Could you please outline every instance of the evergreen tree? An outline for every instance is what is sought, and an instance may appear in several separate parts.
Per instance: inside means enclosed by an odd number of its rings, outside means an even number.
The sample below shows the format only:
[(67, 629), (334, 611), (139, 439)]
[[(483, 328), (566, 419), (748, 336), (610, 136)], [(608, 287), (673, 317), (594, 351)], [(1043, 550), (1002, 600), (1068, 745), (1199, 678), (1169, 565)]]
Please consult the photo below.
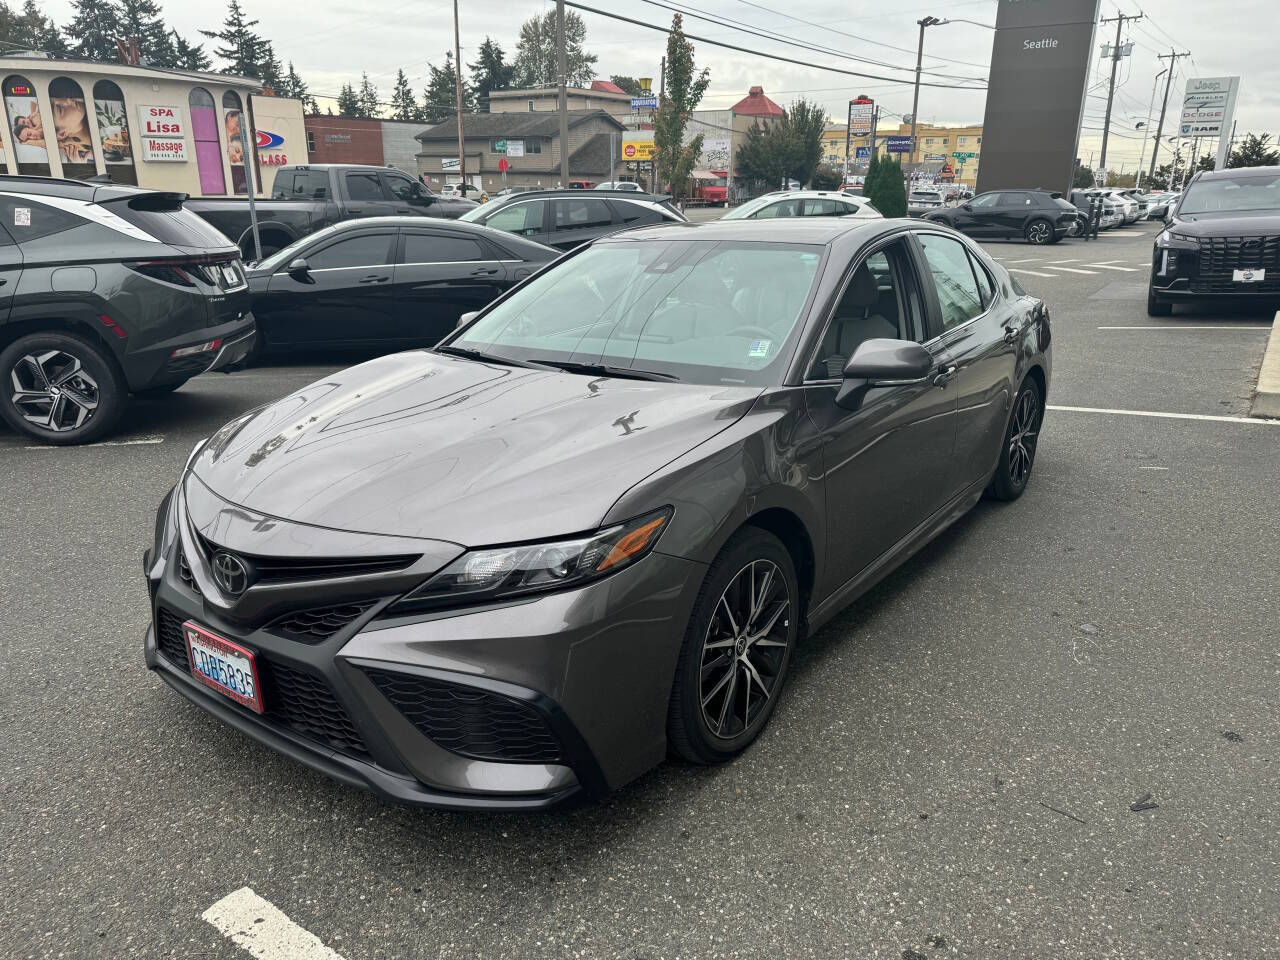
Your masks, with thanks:
[(688, 181), (702, 147), (703, 134), (699, 133), (688, 142), (684, 143), (684, 132), (693, 111), (698, 106), (709, 84), (709, 71), (705, 68), (698, 74), (694, 61), (694, 48), (682, 32), (682, 17), (678, 13), (673, 16), (672, 27), (668, 37), (666, 60), (666, 88), (654, 120), (655, 173), (659, 181), (665, 184), (675, 200), (682, 200), (687, 190)]
[(283, 68), (274, 51), (273, 45), (270, 41), (262, 40), (259, 46), (257, 76), (265, 86), (270, 87), (273, 92), (279, 94), (284, 82)]
[(170, 66), (173, 58), (173, 49), (169, 34), (163, 22), (161, 9), (155, 0), (119, 0), (119, 19), (122, 38), (136, 41), (141, 57), (156, 65)]
[(868, 183), (864, 188), (864, 195), (873, 206), (886, 218), (907, 217), (907, 200), (905, 182), (902, 167), (898, 160), (885, 158), (880, 160), (876, 166), (876, 176), (873, 185), (868, 177)]
[(391, 119), (410, 121), (420, 120), (422, 116), (422, 111), (413, 93), (403, 69), (399, 69), (397, 75), (391, 98)]
[(514, 70), (514, 66), (506, 64), (504, 50), (487, 36), (478, 51), (477, 61), (468, 65), (471, 75), (470, 87), (479, 112), (490, 112), (489, 95), (491, 91), (507, 89), (511, 86)]
[[(25, 0), (21, 13), (15, 13), (5, 4), (0, 7), (0, 38), (13, 46), (65, 56), (70, 52), (65, 39), (54, 23), (43, 14), (35, 0)], [(13, 48), (9, 46), (8, 51), (13, 53)]]
[(282, 80), (283, 96), (297, 99), (301, 101), (304, 113), (309, 114), (318, 113), (318, 105), (314, 97), (309, 93), (309, 89), (306, 83), (296, 71), (291, 60), (288, 65), (286, 74)]
[(771, 190), (778, 189), (789, 166), (788, 154), (790, 139), (781, 123), (776, 122), (763, 124), (757, 119), (747, 131), (743, 143), (738, 147), (735, 163), (735, 174), (748, 182), (754, 182)]
[[(453, 117), (457, 114), (456, 99), (457, 76), (450, 51), (445, 54), (445, 64), (442, 69), (429, 64), (430, 75), (427, 89), (424, 94), (423, 119), (429, 123), (440, 123)], [(463, 98), (463, 110), (466, 112), (475, 108), (464, 85)]]
[(221, 44), (212, 50), (215, 56), (228, 62), (221, 72), (255, 78), (260, 78), (260, 58), (263, 53), (264, 40), (251, 29), (258, 24), (258, 20), (247, 20), (238, 0), (229, 0), (227, 16), (222, 29), (217, 31), (199, 30), (204, 36)]
[(1272, 135), (1265, 133), (1260, 136), (1249, 133), (1244, 138), (1240, 145), (1229, 152), (1228, 168), (1259, 166), (1274, 166), (1280, 164), (1280, 152), (1268, 145)]
[[(557, 83), (556, 11), (548, 10), (545, 14), (533, 16), (523, 23), (520, 30), (513, 70), (512, 86), (520, 88), (551, 86)], [(585, 25), (580, 15), (572, 11), (565, 11), (566, 60), (566, 79), (568, 85), (582, 87), (590, 84), (598, 58), (584, 49)]]
[(197, 71), (207, 71), (211, 69), (211, 61), (204, 49), (203, 44), (190, 44), (174, 30), (169, 30), (172, 43), (173, 55), (171, 66), (176, 68)]
[(115, 61), (118, 57), (117, 39), (122, 33), (119, 6), (112, 0), (71, 0), (71, 6), (74, 13), (73, 20), (65, 27), (65, 32), (70, 41), (70, 52), (76, 56), (94, 60)]
[(363, 73), (357, 97), (360, 112), (356, 115), (365, 118), (375, 118), (380, 115), (381, 109), (377, 87), (369, 80), (367, 73)]
[(337, 100), (337, 111), (340, 116), (351, 117), (358, 117), (360, 113), (360, 103), (355, 91), (350, 83), (344, 83), (341, 88)]

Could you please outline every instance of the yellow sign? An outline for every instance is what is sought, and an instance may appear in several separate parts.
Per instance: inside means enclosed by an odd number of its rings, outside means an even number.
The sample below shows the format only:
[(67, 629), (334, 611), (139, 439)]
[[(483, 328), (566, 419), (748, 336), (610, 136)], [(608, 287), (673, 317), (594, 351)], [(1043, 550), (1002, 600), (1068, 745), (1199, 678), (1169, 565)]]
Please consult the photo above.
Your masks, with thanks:
[(622, 146), (622, 160), (627, 161), (648, 161), (653, 159), (654, 149), (653, 131), (627, 131), (623, 133)]

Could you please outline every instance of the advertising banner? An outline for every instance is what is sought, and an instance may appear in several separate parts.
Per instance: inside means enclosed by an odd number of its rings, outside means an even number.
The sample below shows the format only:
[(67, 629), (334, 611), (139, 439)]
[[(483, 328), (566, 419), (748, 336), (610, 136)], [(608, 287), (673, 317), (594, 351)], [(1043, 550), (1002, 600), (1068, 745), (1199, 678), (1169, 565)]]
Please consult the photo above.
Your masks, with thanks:
[(871, 152), (869, 146), (859, 146), (855, 148), (855, 160), (869, 160)]
[(250, 101), (254, 149), (259, 167), (259, 177), (266, 189), (274, 182), (274, 173), (269, 169), (291, 164), (303, 164), (308, 162), (307, 143), (302, 105), (298, 99), (252, 95)]
[(524, 144), (524, 140), (509, 140), (506, 144), (506, 156), (509, 158), (519, 158), (525, 156)]
[(911, 153), (911, 138), (908, 136), (892, 136), (886, 138), (886, 150), (890, 153)]
[(40, 172), (21, 170), (23, 164), (47, 165), (49, 161), (41, 113), (34, 88), (22, 78), (11, 78), (5, 83), (4, 95), (6, 110), (17, 163), (21, 172)]
[(622, 148), (622, 156), (625, 161), (652, 161), (654, 150), (653, 131), (646, 131), (628, 130), (623, 133)]
[(704, 138), (697, 166), (704, 169), (713, 170), (728, 170), (731, 146), (731, 139), (727, 138)]
[(75, 81), (61, 76), (50, 83), (50, 100), (59, 154), (64, 166), (83, 166), (83, 170), (64, 170), (64, 175), (72, 176), (87, 175), (92, 176), (96, 171), (93, 148), (85, 99), (81, 88)]
[(132, 142), (129, 135), (127, 113), (123, 100), (107, 100), (95, 98), (95, 111), (99, 137), (102, 147), (104, 163), (108, 166), (117, 165), (132, 165), (133, 161)]
[(987, 95), (977, 192), (1008, 188), (1039, 188), (1067, 192), (1072, 180), (1089, 73), (1093, 57), (1095, 23), (1099, 14), (1100, 0), (999, 0)]
[(864, 136), (870, 134), (874, 109), (874, 103), (856, 103), (850, 104), (849, 117), (849, 128), (851, 136)]

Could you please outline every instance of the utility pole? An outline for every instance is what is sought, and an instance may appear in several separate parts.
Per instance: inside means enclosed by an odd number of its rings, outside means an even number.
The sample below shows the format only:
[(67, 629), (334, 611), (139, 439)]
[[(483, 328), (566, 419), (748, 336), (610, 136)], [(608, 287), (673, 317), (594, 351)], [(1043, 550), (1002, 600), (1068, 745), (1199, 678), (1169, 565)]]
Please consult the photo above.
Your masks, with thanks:
[(465, 149), (463, 122), (462, 65), (460, 59), (460, 38), (458, 4), (458, 0), (454, 0), (455, 42), (455, 54), (454, 61), (455, 69), (456, 111), (457, 133), (459, 156), (459, 168), (463, 198), (465, 198), (467, 189)]
[(1135, 21), (1143, 19), (1144, 15), (1140, 13), (1136, 15), (1129, 15), (1119, 14), (1113, 18), (1102, 18), (1101, 23), (1115, 22), (1117, 26), (1115, 44), (1112, 50), (1112, 61), (1108, 96), (1105, 114), (1100, 160), (1100, 166), (1105, 172), (1109, 132), (1109, 127), (1112, 111), (1117, 68), (1122, 55), (1121, 41), (1123, 28), (1126, 21)]
[(929, 16), (917, 21), (920, 26), (913, 98), (913, 107), (911, 116), (910, 139), (911, 154), (909, 156), (913, 163), (915, 159), (917, 115), (922, 65), (922, 59), (925, 31), (927, 27), (939, 24), (943, 22), (935, 17)]
[(570, 180), (567, 103), (567, 66), (565, 12), (563, 0), (556, 0), (556, 20), (559, 132), (561, 159), (561, 189), (568, 189)]
[(849, 177), (850, 169), (851, 131), (851, 119), (853, 102), (851, 99), (847, 106), (846, 145), (846, 149), (844, 167), (844, 181), (847, 182)]
[(1168, 99), (1172, 81), (1176, 68), (1176, 62), (1179, 57), (1190, 57), (1190, 52), (1177, 53), (1172, 50), (1169, 55), (1158, 55), (1158, 59), (1170, 59), (1169, 72), (1166, 78), (1166, 84), (1160, 117), (1153, 145), (1153, 151), (1148, 172), (1149, 181), (1154, 175), (1162, 132), (1167, 109)]

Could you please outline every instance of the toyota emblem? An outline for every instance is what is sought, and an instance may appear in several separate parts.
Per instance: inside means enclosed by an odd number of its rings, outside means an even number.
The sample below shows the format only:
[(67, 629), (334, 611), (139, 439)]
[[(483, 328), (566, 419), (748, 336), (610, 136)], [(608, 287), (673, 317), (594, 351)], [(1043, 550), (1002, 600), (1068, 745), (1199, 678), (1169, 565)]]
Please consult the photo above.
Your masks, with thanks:
[(225, 551), (218, 551), (212, 558), (212, 574), (219, 587), (228, 594), (239, 595), (249, 586), (249, 571), (245, 563), (240, 558), (233, 554)]

